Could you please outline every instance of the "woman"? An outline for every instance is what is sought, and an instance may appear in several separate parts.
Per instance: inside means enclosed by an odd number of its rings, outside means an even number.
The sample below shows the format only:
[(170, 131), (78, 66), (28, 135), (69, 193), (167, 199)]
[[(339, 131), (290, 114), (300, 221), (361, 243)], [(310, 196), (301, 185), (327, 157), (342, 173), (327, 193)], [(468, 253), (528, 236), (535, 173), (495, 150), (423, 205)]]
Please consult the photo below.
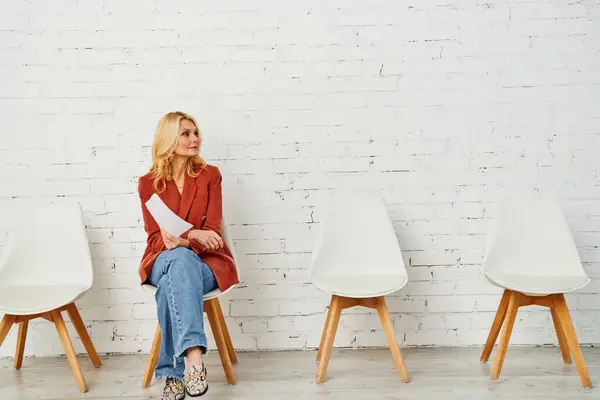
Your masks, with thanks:
[[(140, 178), (138, 187), (147, 239), (147, 244), (139, 270), (141, 281), (157, 287), (156, 297), (159, 324), (162, 332), (159, 359), (155, 373), (156, 377), (167, 377), (163, 393), (163, 400), (179, 400), (184, 398), (186, 393), (193, 397), (203, 395), (208, 389), (202, 355), (206, 353), (207, 341), (203, 324), (203, 295), (217, 288), (223, 291), (238, 282), (232, 256), (220, 235), (220, 227), (222, 216), (221, 174), (216, 167), (208, 165), (199, 155), (201, 139), (195, 119), (190, 115), (180, 112), (172, 112), (163, 116), (157, 126), (152, 148), (152, 165), (150, 172)], [(155, 192), (174, 213), (194, 226), (179, 237), (174, 237), (159, 227), (144, 204)]]

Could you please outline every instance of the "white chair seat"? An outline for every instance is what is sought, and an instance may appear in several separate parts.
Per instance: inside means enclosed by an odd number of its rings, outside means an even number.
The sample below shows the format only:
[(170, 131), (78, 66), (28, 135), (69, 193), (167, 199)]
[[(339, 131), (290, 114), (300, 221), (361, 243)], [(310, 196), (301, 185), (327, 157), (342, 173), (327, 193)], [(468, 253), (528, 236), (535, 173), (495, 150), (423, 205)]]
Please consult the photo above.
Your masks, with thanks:
[(511, 273), (507, 273), (496, 271), (491, 271), (486, 274), (487, 279), (494, 285), (510, 290), (519, 292), (530, 295), (547, 295), (551, 294), (564, 293), (578, 289), (588, 284), (590, 279), (584, 276), (557, 276), (531, 275)]
[[(203, 296), (204, 301), (209, 300), (220, 296), (223, 294), (218, 288), (214, 290), (209, 292)], [(143, 283), (142, 288), (148, 292), (155, 294), (157, 290), (158, 289), (154, 286), (149, 284), (144, 284)]]
[(53, 284), (49, 285), (22, 285), (0, 286), (0, 313), (5, 313), (15, 315), (27, 315), (47, 312), (73, 302), (88, 289), (85, 285), (79, 284)]
[(384, 296), (402, 288), (407, 283), (407, 278), (404, 274), (384, 273), (376, 273), (368, 272), (364, 274), (354, 274), (350, 275), (341, 273), (327, 273), (326, 271), (313, 273), (312, 282), (319, 289), (339, 296), (355, 298), (366, 298)]
[[(45, 202), (34, 207), (25, 209), (15, 219), (19, 222), (0, 258), (0, 312), (12, 315), (22, 315), (44, 313), (69, 304), (79, 297), (93, 285), (93, 274), (91, 258), (86, 230), (81, 209), (77, 201), (64, 198), (57, 198), (48, 203)], [(32, 228), (37, 233), (32, 235)]]
[(551, 196), (541, 193), (516, 190), (508, 193), (505, 199), (498, 204), (498, 209), (493, 228), (490, 233), (483, 265), (483, 273), (489, 282), (505, 289), (538, 296), (565, 293), (581, 288), (591, 281), (582, 266), (574, 239), (567, 221), (557, 200)]
[(309, 271), (309, 279), (319, 289), (334, 295), (351, 298), (367, 298), (385, 296), (402, 288), (408, 282), (408, 276), (394, 229), (387, 213), (386, 207), (378, 193), (353, 191), (349, 192), (340, 191), (331, 200), (325, 211), (316, 242)]

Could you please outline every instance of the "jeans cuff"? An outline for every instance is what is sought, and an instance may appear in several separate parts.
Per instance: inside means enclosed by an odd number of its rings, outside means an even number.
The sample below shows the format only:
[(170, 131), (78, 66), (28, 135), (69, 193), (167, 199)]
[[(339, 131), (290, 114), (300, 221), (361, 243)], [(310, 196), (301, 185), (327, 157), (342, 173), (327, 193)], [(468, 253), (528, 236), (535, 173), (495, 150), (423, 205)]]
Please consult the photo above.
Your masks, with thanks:
[(179, 372), (174, 368), (169, 371), (160, 372), (158, 371), (155, 372), (155, 377), (156, 379), (163, 378), (163, 377), (168, 378), (183, 379), (184, 377), (184, 370), (181, 370), (181, 373), (177, 373)]
[(200, 347), (202, 354), (206, 354), (207, 348), (207, 342), (206, 337), (204, 334), (203, 337), (198, 340), (188, 340), (183, 343), (179, 348), (184, 350), (175, 353), (175, 357), (180, 358), (178, 357), (182, 357), (185, 354), (188, 349), (195, 347)]

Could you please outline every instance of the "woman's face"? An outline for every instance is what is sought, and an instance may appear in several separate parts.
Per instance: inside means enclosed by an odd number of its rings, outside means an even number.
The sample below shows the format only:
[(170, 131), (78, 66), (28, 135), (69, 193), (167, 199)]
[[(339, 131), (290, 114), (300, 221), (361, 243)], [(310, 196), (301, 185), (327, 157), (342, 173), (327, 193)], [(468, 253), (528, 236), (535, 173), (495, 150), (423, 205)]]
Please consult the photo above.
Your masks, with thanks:
[(199, 154), (201, 139), (197, 128), (192, 121), (183, 118), (180, 123), (178, 142), (174, 151), (175, 155), (183, 157), (193, 157)]

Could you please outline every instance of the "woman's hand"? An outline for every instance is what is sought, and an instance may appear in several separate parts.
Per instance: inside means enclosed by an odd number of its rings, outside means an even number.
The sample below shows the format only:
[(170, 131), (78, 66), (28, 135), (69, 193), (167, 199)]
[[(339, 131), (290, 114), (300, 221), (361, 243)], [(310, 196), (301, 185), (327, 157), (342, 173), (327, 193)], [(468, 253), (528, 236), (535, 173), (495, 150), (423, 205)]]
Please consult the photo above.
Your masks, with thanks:
[(223, 241), (220, 235), (215, 232), (211, 230), (203, 230), (193, 229), (188, 234), (188, 240), (194, 240), (207, 249), (212, 250), (217, 250), (223, 247)]
[(161, 228), (161, 232), (164, 243), (166, 248), (169, 250), (173, 249), (177, 247), (188, 247), (190, 243), (186, 240), (180, 237), (175, 237), (167, 232)]

